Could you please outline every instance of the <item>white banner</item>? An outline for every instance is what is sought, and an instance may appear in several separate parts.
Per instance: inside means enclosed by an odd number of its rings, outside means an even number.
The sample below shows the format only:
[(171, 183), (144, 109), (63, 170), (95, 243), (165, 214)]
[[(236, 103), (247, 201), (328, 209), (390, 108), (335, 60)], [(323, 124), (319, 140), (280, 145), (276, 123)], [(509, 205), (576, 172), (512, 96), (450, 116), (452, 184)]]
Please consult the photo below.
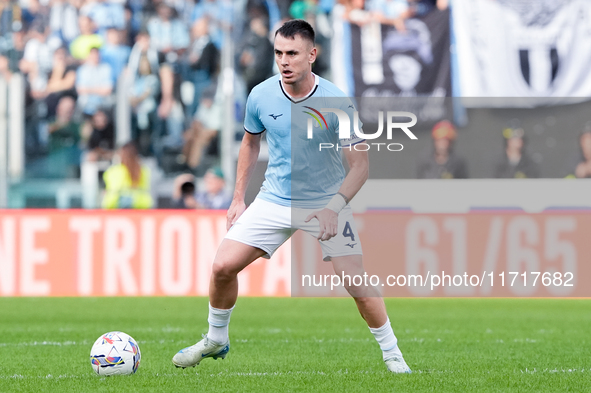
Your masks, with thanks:
[[(452, 9), (461, 91), (461, 97), (547, 97), (549, 100), (535, 100), (536, 104), (564, 103), (558, 97), (591, 97), (591, 73), (588, 68), (591, 63), (591, 0), (454, 0)], [(531, 106), (532, 101), (511, 100), (506, 106)]]

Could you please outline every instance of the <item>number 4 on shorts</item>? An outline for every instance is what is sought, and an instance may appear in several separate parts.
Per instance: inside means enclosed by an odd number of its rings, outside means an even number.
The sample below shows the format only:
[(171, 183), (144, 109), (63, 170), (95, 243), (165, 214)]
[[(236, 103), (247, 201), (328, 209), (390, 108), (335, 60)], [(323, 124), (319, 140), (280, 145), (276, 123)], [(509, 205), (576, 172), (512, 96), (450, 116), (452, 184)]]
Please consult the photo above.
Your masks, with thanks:
[(355, 239), (354, 234), (352, 230), (349, 222), (347, 221), (344, 228), (343, 232), (343, 236), (346, 237), (348, 237), (352, 240), (350, 241), (355, 241)]

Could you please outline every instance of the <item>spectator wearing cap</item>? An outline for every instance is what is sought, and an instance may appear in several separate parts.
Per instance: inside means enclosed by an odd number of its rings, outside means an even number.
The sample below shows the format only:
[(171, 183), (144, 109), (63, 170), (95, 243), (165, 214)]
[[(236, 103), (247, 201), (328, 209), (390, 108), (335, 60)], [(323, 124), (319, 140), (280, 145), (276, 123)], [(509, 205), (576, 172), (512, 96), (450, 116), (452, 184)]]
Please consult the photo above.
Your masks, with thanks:
[(223, 171), (218, 167), (214, 167), (207, 171), (204, 177), (204, 184), (205, 190), (197, 192), (197, 201), (200, 207), (206, 209), (228, 209), (232, 200), (232, 194), (225, 186), (225, 181)]
[(99, 48), (105, 43), (101, 35), (95, 34), (95, 26), (92, 20), (87, 16), (81, 15), (78, 20), (80, 34), (70, 45), (70, 52), (73, 57), (78, 60), (83, 60), (87, 58), (92, 48)]
[(495, 166), (494, 178), (539, 178), (539, 167), (525, 151), (525, 137), (523, 128), (504, 128), (503, 133), (505, 150), (503, 155)]
[(100, 54), (98, 48), (92, 48), (83, 65), (77, 71), (76, 82), (75, 86), (78, 94), (78, 104), (82, 111), (86, 115), (92, 115), (100, 106), (107, 106), (111, 104), (110, 97), (113, 90), (113, 81), (111, 68), (108, 64), (100, 62)]
[(445, 120), (439, 122), (434, 126), (432, 131), (433, 147), (419, 160), (418, 171), (418, 178), (423, 179), (453, 179), (468, 178), (468, 172), (465, 160), (455, 154), (453, 147), (457, 134), (455, 128), (451, 122)]

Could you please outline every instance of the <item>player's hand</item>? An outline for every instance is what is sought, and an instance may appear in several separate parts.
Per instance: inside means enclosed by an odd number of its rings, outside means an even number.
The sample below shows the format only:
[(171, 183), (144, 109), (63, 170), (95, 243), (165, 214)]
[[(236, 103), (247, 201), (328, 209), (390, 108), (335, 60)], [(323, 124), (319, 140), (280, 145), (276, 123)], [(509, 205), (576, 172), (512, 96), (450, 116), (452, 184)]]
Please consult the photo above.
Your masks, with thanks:
[(229, 209), (227, 213), (227, 231), (231, 228), (246, 209), (246, 203), (242, 200), (233, 200)]
[(338, 224), (338, 214), (330, 209), (324, 208), (324, 209), (311, 213), (305, 220), (305, 222), (309, 222), (313, 218), (318, 219), (319, 223), (319, 233), (317, 237), (318, 240), (324, 241), (328, 240), (333, 237), (337, 234)]

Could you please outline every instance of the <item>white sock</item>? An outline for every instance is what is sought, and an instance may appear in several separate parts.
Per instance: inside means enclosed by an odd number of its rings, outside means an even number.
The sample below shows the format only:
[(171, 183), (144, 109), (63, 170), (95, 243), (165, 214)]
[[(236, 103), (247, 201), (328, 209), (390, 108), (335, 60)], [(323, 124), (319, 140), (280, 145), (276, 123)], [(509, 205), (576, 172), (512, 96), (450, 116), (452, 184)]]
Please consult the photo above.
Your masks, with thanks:
[(216, 343), (223, 344), (227, 342), (229, 338), (228, 329), (231, 314), (234, 307), (230, 309), (218, 309), (211, 306), (211, 303), (209, 306), (208, 322), (209, 324), (209, 330), (207, 334), (208, 338)]
[(390, 323), (389, 318), (386, 323), (382, 327), (376, 328), (368, 328), (374, 336), (380, 347), (383, 353), (383, 358), (384, 360), (395, 357), (403, 358), (402, 354), (400, 350), (397, 345), (397, 339), (394, 333)]

